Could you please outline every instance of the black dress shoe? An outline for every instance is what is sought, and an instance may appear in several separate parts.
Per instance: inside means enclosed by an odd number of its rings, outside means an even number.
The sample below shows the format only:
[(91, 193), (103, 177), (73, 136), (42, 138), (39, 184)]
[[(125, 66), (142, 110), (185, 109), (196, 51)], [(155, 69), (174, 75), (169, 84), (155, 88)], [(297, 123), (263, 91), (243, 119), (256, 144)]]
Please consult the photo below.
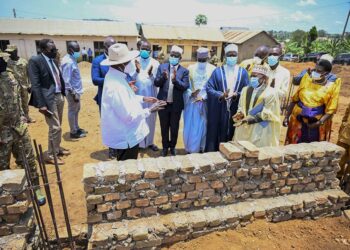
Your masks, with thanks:
[(109, 159), (113, 160), (117, 158), (116, 151), (115, 149), (111, 148), (109, 148)]
[(176, 149), (174, 148), (170, 148), (170, 152), (172, 156), (176, 156)]
[(163, 149), (162, 152), (162, 156), (165, 157), (166, 157), (168, 153), (168, 149)]
[(149, 148), (153, 151), (159, 151), (159, 148), (154, 144), (150, 145)]
[(78, 133), (70, 133), (70, 138), (74, 139), (78, 139), (81, 138), (86, 137), (86, 134), (77, 132)]
[(81, 128), (79, 128), (78, 131), (78, 133), (83, 134), (88, 134), (88, 131), (85, 130)]

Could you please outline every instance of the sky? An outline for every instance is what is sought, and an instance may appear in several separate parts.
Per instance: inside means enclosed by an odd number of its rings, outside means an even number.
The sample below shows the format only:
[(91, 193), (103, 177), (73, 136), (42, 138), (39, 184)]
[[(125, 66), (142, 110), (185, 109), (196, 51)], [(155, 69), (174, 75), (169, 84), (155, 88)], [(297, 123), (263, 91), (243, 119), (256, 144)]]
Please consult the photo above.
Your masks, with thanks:
[[(16, 8), (17, 18), (77, 19), (86, 19), (103, 18), (131, 22), (150, 24), (185, 26), (192, 26), (196, 15), (203, 14), (207, 16), (208, 20), (207, 26), (218, 27), (245, 27), (251, 30), (276, 30), (293, 31), (297, 29), (308, 30), (314, 25), (319, 29), (323, 29), (330, 33), (341, 33), (350, 7), (350, 1), (342, 0), (132, 0), (10, 0), (0, 0), (0, 18), (13, 18), (12, 8)], [(350, 31), (350, 22), (346, 31)]]

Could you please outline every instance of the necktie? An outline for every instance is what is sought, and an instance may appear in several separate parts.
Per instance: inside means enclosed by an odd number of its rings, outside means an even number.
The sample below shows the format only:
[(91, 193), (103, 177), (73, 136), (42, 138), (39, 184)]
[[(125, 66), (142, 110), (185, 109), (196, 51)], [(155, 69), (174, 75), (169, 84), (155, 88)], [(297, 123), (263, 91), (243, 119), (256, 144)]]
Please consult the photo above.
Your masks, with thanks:
[(61, 83), (60, 79), (59, 74), (57, 71), (55, 66), (53, 62), (53, 59), (51, 59), (49, 60), (52, 68), (54, 77), (55, 77), (56, 82), (60, 90), (61, 90)]

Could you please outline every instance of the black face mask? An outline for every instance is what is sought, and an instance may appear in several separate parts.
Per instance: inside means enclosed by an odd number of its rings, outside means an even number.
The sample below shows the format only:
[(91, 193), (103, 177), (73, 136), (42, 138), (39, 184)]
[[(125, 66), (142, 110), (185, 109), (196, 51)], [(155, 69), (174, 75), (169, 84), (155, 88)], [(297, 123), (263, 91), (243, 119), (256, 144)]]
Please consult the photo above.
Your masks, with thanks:
[(57, 52), (49, 52), (46, 54), (49, 58), (54, 59), (55, 59), (57, 55)]
[(1, 57), (0, 59), (0, 73), (5, 72), (7, 68), (7, 64)]

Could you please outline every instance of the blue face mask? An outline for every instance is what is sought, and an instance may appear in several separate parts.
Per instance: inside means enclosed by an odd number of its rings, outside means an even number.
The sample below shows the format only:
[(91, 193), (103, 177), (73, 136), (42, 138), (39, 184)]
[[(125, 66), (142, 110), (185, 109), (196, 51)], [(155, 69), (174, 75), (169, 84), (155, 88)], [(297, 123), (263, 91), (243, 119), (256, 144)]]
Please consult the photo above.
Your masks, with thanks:
[(250, 86), (254, 88), (256, 88), (260, 85), (259, 80), (259, 78), (257, 77), (251, 77), (250, 80)]
[(280, 57), (276, 56), (271, 55), (271, 56), (268, 57), (268, 62), (269, 66), (275, 66), (278, 62), (279, 61), (278, 58)]
[(169, 59), (169, 63), (173, 66), (177, 65), (179, 62), (179, 58), (174, 57), (170, 56)]
[(311, 76), (312, 79), (315, 80), (320, 80), (321, 78), (321, 74), (315, 71), (312, 71)]
[(208, 62), (198, 62), (198, 69), (201, 70), (205, 70), (207, 63)]
[(233, 57), (229, 56), (231, 57), (226, 57), (226, 63), (227, 65), (232, 67), (233, 66), (237, 64), (237, 57)]
[(80, 56), (80, 52), (74, 52), (72, 56), (76, 59), (78, 59)]
[(148, 59), (150, 56), (150, 52), (146, 50), (141, 50), (140, 53), (140, 57), (144, 59)]

